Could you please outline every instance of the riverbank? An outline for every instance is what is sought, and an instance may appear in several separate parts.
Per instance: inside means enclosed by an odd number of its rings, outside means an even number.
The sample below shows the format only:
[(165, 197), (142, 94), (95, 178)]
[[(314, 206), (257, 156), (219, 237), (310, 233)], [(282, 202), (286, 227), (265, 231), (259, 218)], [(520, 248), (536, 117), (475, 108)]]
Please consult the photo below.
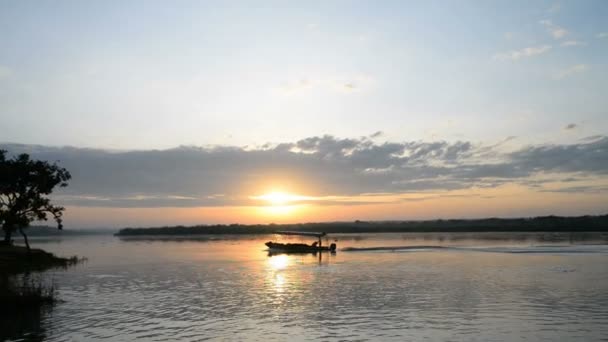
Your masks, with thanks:
[(0, 274), (14, 274), (32, 272), (39, 272), (54, 268), (67, 268), (77, 263), (81, 260), (75, 256), (68, 258), (58, 257), (51, 253), (38, 249), (32, 249), (28, 252), (27, 248), (22, 246), (14, 246), (0, 245)]
[[(55, 289), (54, 285), (33, 274), (56, 268), (67, 268), (83, 260), (75, 256), (68, 258), (58, 257), (51, 253), (38, 249), (31, 249), (29, 252), (26, 247), (10, 245), (0, 245), (0, 306), (4, 310), (0, 310), (0, 316), (6, 316), (7, 313), (11, 314), (15, 309), (36, 310), (45, 305), (51, 304), (55, 302)], [(8, 313), (5, 309), (9, 309)]]

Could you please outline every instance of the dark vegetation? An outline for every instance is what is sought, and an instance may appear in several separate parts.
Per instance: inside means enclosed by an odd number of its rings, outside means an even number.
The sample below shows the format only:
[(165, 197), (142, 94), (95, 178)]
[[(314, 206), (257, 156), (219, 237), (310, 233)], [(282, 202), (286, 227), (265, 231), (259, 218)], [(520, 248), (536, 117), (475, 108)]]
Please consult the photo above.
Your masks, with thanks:
[(13, 341), (46, 341), (46, 330), (43, 324), (44, 319), (51, 314), (52, 308), (52, 303), (38, 305), (37, 307), (27, 306), (3, 306), (0, 312), (0, 341), (10, 340)]
[(201, 225), (189, 227), (181, 226), (149, 228), (123, 228), (115, 235), (122, 236), (167, 235), (225, 234), (270, 234), (281, 230), (338, 233), (368, 233), (391, 232), (567, 232), (586, 231), (591, 232), (608, 231), (608, 215), (601, 216), (590, 216), (570, 217), (548, 216), (542, 217), (505, 219), (501, 218), (433, 220), (423, 221), (385, 221), (379, 222), (365, 221), (318, 223), (284, 224), (252, 225), (233, 224), (227, 225)]
[(55, 268), (67, 268), (83, 260), (75, 256), (68, 258), (58, 257), (51, 253), (38, 249), (31, 249), (28, 251), (26, 247), (0, 245), (0, 274), (7, 275), (22, 273), (39, 272)]
[[(79, 262), (79, 258), (61, 258), (39, 249), (31, 249), (26, 230), (33, 221), (46, 221), (49, 215), (56, 221), (58, 230), (62, 230), (62, 217), (64, 208), (52, 204), (49, 196), (55, 188), (65, 187), (71, 176), (69, 172), (55, 164), (51, 164), (45, 161), (32, 160), (26, 153), (7, 159), (7, 151), (0, 150), (0, 225), (4, 233), (4, 238), (0, 243), (0, 340), (11, 339), (20, 340), (28, 332), (41, 333), (38, 337), (28, 336), (32, 340), (42, 340), (44, 336), (41, 326), (42, 315), (56, 300), (54, 285), (44, 280), (43, 271), (54, 268), (66, 268)], [(26, 247), (14, 246), (12, 238), (17, 231), (22, 235)]]
[(76, 257), (62, 258), (39, 249), (29, 249), (19, 246), (0, 245), (0, 340), (10, 339), (21, 340), (24, 335), (28, 335), (28, 340), (44, 340), (44, 333), (41, 323), (44, 315), (52, 309), (52, 305), (57, 301), (55, 285), (41, 272), (51, 269), (64, 269), (85, 260)]
[(31, 226), (27, 228), (27, 233), (28, 237), (43, 237), (66, 236), (77, 236), (104, 235), (108, 235), (116, 233), (117, 229), (102, 228), (86, 229), (65, 229), (59, 230), (55, 227), (49, 226)]
[(28, 275), (9, 280), (4, 279), (0, 280), (0, 287), (3, 290), (0, 294), (0, 301), (4, 308), (13, 308), (36, 307), (40, 306), (40, 304), (51, 304), (56, 301), (55, 292), (55, 288), (52, 284), (48, 285), (41, 282), (37, 279), (33, 279)]
[(7, 151), (0, 150), (0, 223), (4, 232), (4, 245), (12, 245), (11, 235), (17, 231), (23, 236), (27, 249), (30, 249), (28, 238), (24, 231), (33, 221), (46, 221), (49, 213), (57, 223), (58, 229), (62, 229), (62, 218), (64, 207), (52, 205), (49, 196), (56, 187), (66, 187), (71, 175), (67, 170), (55, 164), (51, 164), (45, 161), (31, 160), (28, 154), (21, 154), (10, 159), (6, 157)]

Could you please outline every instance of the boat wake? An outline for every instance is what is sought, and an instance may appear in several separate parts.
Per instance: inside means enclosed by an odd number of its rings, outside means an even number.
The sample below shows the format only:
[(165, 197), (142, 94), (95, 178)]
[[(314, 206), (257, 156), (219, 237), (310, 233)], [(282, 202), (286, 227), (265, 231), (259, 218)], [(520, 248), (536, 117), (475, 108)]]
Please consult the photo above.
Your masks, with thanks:
[(498, 253), (519, 254), (608, 254), (608, 245), (570, 245), (566, 246), (562, 245), (554, 246), (547, 245), (541, 246), (511, 247), (461, 247), (451, 246), (427, 245), (411, 246), (385, 246), (363, 247), (346, 247), (341, 249), (341, 251), (348, 252), (409, 252), (432, 251), (442, 250), (447, 251), (478, 252)]
[(430, 245), (428, 246), (387, 246), (365, 247), (346, 247), (340, 250), (343, 251), (350, 251), (354, 252), (365, 251), (389, 251), (393, 252), (402, 251), (419, 251), (424, 250), (447, 249), (451, 249), (452, 247), (441, 246), (437, 245)]

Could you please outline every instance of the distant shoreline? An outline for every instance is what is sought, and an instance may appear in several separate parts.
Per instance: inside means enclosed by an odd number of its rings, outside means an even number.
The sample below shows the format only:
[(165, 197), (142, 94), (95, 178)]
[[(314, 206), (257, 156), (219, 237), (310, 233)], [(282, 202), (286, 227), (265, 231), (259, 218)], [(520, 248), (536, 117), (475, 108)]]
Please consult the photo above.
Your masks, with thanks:
[(122, 228), (115, 236), (164, 235), (207, 235), (230, 234), (270, 234), (281, 230), (338, 233), (420, 233), (429, 232), (436, 233), (459, 232), (465, 233), (486, 232), (608, 232), (608, 214), (598, 216), (584, 216), (572, 217), (546, 216), (530, 218), (511, 218), (463, 219), (413, 221), (364, 221), (286, 224), (267, 224), (249, 225), (239, 224), (217, 225), (176, 226), (141, 228)]

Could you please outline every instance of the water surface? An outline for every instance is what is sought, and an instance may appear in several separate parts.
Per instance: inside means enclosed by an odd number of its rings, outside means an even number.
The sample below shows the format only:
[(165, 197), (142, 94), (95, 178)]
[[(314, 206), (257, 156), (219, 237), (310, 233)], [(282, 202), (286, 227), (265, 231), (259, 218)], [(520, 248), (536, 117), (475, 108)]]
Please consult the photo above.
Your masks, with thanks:
[(263, 244), (274, 236), (211, 236), (192, 240), (176, 237), (172, 239), (123, 239), (107, 236), (36, 239), (35, 246), (66, 256), (75, 254), (88, 257), (88, 262), (67, 271), (50, 272), (62, 301), (41, 317), (39, 328), (28, 333), (23, 339), (57, 341), (85, 341), (96, 340), (131, 341), (136, 339), (145, 341), (256, 340), (270, 341), (357, 340), (401, 341), (405, 340), (542, 341), (568, 340), (591, 341), (608, 340), (608, 237), (601, 234), (405, 234), (337, 235), (339, 251), (335, 254), (278, 255), (269, 256)]

